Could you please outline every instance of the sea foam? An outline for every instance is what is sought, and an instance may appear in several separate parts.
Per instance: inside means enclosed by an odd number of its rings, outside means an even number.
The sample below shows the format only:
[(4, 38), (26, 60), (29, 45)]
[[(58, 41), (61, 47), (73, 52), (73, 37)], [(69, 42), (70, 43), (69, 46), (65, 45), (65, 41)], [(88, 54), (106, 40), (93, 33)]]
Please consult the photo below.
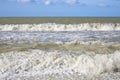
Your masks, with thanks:
[(104, 24), (100, 23), (88, 23), (74, 24), (63, 24), (49, 23), (46, 23), (42, 24), (12, 24), (0, 25), (0, 30), (3, 31), (84, 31), (82, 30), (87, 31), (85, 30), (90, 31), (100, 31), (115, 30), (120, 30), (120, 24), (118, 23), (102, 23)]
[(90, 52), (86, 52), (86, 54), (78, 54), (76, 55), (72, 53), (63, 52), (65, 53), (58, 51), (50, 51), (50, 52), (39, 50), (28, 50), (30, 51), (19, 52), (15, 51), (6, 53), (2, 53), (0, 56), (0, 78), (1, 80), (8, 79), (16, 79), (23, 77), (23, 78), (26, 77), (26, 79), (32, 77), (38, 76), (53, 75), (61, 75), (61, 77), (65, 75), (75, 75), (73, 74), (80, 75), (85, 75), (88, 77), (98, 76), (107, 72), (112, 72), (120, 70), (120, 51), (115, 51), (114, 53), (110, 54), (99, 54), (91, 55), (87, 54)]

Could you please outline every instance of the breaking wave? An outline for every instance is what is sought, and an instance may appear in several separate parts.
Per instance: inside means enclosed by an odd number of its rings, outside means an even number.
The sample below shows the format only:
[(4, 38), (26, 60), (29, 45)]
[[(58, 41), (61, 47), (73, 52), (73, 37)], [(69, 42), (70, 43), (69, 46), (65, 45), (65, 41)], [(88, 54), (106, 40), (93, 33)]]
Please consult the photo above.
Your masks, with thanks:
[(25, 78), (26, 79), (31, 78), (36, 79), (35, 76), (40, 78), (41, 75), (43, 80), (45, 79), (45, 75), (53, 75), (49, 78), (53, 80), (52, 76), (57, 76), (58, 74), (60, 78), (65, 77), (66, 74), (67, 78), (69, 75), (69, 79), (74, 77), (70, 75), (77, 75), (79, 76), (84, 75), (88, 77), (98, 76), (107, 72), (118, 72), (120, 69), (120, 51), (115, 51), (114, 53), (110, 54), (93, 54), (89, 52), (86, 52), (86, 54), (76, 54), (68, 52), (52, 51), (33, 50), (28, 50), (30, 51), (25, 51), (21, 52), (15, 51), (0, 54), (0, 78), (1, 80), (8, 79), (12, 79), (12, 80)]
[(120, 24), (118, 23), (105, 23), (107, 24), (103, 23), (105, 24), (99, 23), (90, 23), (76, 24), (67, 24), (69, 25), (61, 24), (50, 23), (46, 23), (44, 24), (18, 24), (14, 25), (16, 24), (1, 25), (0, 26), (0, 30), (3, 31), (83, 31), (83, 30), (87, 31), (85, 30), (90, 31), (101, 31), (116, 30), (120, 30)]

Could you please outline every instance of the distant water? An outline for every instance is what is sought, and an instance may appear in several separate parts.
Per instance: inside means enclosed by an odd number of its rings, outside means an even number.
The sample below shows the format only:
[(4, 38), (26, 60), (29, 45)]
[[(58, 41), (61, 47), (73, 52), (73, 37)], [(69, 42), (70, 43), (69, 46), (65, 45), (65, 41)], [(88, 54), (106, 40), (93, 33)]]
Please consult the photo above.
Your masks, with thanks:
[(0, 31), (0, 52), (1, 50), (0, 57), (0, 80), (52, 80), (91, 80), (89, 79), (96, 80), (120, 80), (120, 31), (71, 31), (67, 32), (67, 31), (56, 32), (52, 32), (28, 31)]

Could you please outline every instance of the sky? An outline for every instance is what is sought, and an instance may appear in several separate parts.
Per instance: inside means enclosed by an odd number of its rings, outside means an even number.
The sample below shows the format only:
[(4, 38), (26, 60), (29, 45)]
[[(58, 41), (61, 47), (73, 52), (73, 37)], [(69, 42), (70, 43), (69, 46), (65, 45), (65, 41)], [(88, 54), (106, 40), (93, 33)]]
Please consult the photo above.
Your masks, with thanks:
[(19, 16), (21, 17), (34, 16), (32, 17), (37, 16), (64, 16), (62, 17), (67, 16), (120, 16), (120, 0), (0, 0), (0, 17), (11, 17), (15, 16), (15, 17)]

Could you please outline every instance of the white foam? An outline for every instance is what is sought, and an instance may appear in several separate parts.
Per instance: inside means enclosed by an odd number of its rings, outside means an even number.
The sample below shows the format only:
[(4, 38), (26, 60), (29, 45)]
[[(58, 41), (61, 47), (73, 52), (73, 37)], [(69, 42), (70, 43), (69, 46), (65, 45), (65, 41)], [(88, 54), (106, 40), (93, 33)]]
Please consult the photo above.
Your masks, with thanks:
[(96, 76), (106, 72), (112, 72), (115, 68), (120, 69), (120, 52), (118, 51), (117, 51), (112, 54), (94, 54), (96, 55), (80, 54), (78, 55), (59, 52), (57, 51), (49, 52), (38, 50), (29, 50), (31, 51), (21, 52), (12, 52), (4, 53), (0, 55), (0, 79), (4, 79), (9, 78), (14, 79), (17, 75), (18, 79), (20, 77), (26, 76), (28, 77), (37, 76), (51, 74), (64, 74), (68, 75), (71, 74), (86, 75), (91, 77), (92, 76)]
[(3, 31), (77, 31), (88, 30), (86, 31), (90, 30), (95, 31), (100, 31), (115, 30), (120, 30), (120, 24), (119, 23), (113, 24), (115, 23), (105, 23), (107, 24), (103, 23), (105, 24), (99, 23), (90, 23), (76, 24), (67, 24), (69, 25), (61, 24), (49, 23), (45, 23), (43, 24), (12, 24), (6, 25), (8, 24), (4, 25), (0, 25), (0, 30)]

